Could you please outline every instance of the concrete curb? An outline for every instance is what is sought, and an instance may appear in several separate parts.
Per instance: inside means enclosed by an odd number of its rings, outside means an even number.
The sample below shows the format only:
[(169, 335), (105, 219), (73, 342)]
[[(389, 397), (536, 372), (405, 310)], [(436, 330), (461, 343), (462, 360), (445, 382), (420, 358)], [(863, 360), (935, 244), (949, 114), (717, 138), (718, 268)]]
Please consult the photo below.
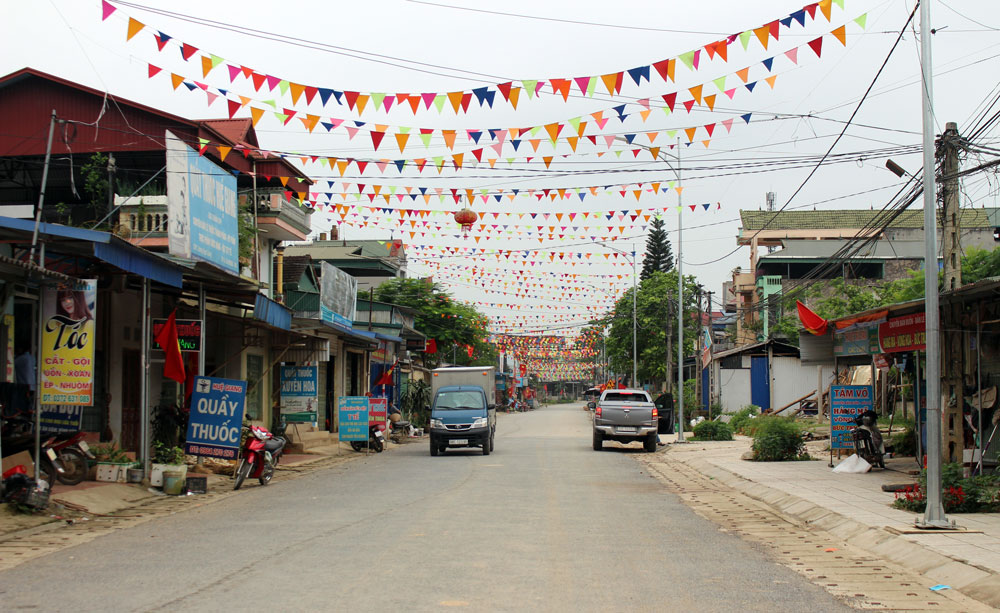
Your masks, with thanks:
[(680, 459), (675, 456), (674, 460), (684, 463), (702, 474), (767, 505), (793, 522), (821, 529), (841, 538), (856, 547), (926, 576), (936, 582), (948, 585), (969, 597), (995, 608), (1000, 608), (1000, 576), (987, 569), (971, 563), (966, 560), (941, 554), (882, 528), (875, 528), (798, 497), (749, 480), (701, 458)]

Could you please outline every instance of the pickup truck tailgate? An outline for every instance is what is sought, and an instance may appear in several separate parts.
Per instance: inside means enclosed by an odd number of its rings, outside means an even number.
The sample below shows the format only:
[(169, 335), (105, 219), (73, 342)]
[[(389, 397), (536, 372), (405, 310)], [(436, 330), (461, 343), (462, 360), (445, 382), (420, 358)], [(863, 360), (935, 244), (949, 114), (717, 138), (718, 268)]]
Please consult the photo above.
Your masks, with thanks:
[(650, 403), (612, 402), (605, 402), (600, 404), (601, 410), (600, 422), (607, 424), (615, 424), (619, 430), (625, 430), (630, 427), (634, 427), (655, 425), (653, 414), (654, 406)]

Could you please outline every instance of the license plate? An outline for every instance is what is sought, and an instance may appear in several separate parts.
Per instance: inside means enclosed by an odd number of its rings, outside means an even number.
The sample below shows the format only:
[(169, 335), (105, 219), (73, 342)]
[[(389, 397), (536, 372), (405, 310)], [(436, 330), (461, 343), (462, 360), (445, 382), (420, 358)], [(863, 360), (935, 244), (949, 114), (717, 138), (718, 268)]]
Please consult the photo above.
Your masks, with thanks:
[(54, 461), (57, 459), (57, 455), (54, 450), (50, 448), (45, 450), (46, 455), (48, 456), (50, 460)]
[(629, 427), (619, 427), (616, 429), (620, 432), (631, 432), (633, 433), (637, 431), (637, 428), (628, 426)]
[(450, 446), (451, 445), (467, 445), (469, 440), (465, 439), (453, 439), (449, 441)]
[(89, 445), (84, 441), (79, 441), (78, 445), (83, 452), (85, 453), (89, 453)]

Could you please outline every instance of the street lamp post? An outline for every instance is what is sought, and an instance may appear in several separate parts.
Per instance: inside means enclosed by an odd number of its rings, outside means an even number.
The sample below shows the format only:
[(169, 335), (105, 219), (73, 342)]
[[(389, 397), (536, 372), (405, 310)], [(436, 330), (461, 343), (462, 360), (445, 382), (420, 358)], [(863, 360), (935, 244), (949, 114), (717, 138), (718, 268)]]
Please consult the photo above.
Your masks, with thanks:
[[(684, 443), (684, 400), (683, 395), (684, 389), (683, 366), (683, 327), (684, 319), (683, 296), (682, 231), (682, 192), (683, 188), (682, 183), (680, 147), (680, 139), (678, 136), (676, 147), (676, 156), (670, 156), (661, 150), (655, 152), (656, 157), (665, 163), (677, 178), (678, 210), (677, 255), (678, 287), (678, 319), (677, 323), (678, 333), (678, 380), (677, 401), (679, 426), (676, 441)], [(627, 143), (631, 146), (637, 146), (650, 151), (650, 147), (634, 142), (630, 143), (621, 136), (615, 139)], [(677, 164), (675, 169), (671, 164), (671, 157)], [(665, 373), (668, 378), (669, 373)]]

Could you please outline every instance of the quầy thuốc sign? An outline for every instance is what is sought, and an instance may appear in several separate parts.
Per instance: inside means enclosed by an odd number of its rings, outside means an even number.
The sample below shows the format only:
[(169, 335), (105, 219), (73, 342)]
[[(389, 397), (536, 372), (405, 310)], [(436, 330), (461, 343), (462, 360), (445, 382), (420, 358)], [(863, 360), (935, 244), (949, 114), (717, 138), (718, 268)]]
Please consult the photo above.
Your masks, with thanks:
[(247, 387), (247, 381), (225, 379), (199, 376), (195, 378), (191, 401), (185, 449), (186, 454), (228, 459), (236, 459), (239, 450)]
[(339, 441), (368, 441), (369, 423), (368, 413), (369, 407), (369, 399), (364, 396), (355, 396), (351, 397), (338, 397), (339, 435)]
[(297, 423), (316, 422), (318, 417), (318, 366), (283, 366), (280, 370), (281, 381), (280, 396), (282, 417), (289, 423)]
[(831, 386), (830, 398), (831, 420), (831, 449), (854, 449), (854, 443), (850, 432), (856, 425), (856, 417), (864, 412), (873, 408), (873, 397), (872, 386)]

